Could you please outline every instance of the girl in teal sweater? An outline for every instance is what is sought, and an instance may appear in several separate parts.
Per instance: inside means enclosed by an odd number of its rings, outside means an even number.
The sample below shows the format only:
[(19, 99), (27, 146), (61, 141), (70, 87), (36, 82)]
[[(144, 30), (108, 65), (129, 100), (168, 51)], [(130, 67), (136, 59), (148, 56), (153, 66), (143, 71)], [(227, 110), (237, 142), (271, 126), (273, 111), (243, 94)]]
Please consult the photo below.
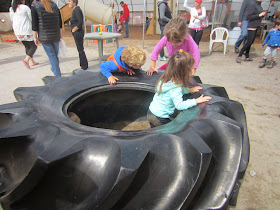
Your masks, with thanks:
[(198, 105), (196, 104), (207, 102), (211, 100), (211, 96), (201, 96), (195, 99), (190, 99), (183, 102), (183, 95), (185, 94), (198, 92), (198, 91), (202, 90), (202, 86), (189, 87), (190, 85), (189, 79), (194, 73), (193, 67), (194, 59), (192, 55), (182, 51), (184, 50), (180, 50), (172, 55), (168, 63), (165, 71), (157, 83), (155, 91), (156, 92), (150, 105), (148, 111), (147, 118), (150, 123), (151, 127), (159, 126), (167, 123), (171, 121), (170, 117), (174, 113), (175, 109), (179, 110), (183, 110)]

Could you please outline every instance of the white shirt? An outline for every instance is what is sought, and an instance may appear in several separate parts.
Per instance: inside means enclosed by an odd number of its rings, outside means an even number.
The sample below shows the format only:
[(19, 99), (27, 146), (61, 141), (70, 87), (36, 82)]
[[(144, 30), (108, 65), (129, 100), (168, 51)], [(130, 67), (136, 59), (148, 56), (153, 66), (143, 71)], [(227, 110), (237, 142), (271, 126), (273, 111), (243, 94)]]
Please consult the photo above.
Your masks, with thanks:
[(32, 21), (31, 15), (31, 11), (29, 7), (25, 5), (21, 4), (17, 6), (16, 12), (13, 11), (12, 7), (11, 6), (9, 10), (10, 12), (10, 16), (11, 20), (13, 23), (13, 28), (15, 35), (32, 35), (32, 25), (31, 21)]
[[(189, 26), (187, 27), (192, 28), (202, 28), (201, 23), (201, 22), (206, 16), (206, 11), (205, 7), (201, 7), (201, 10), (202, 14), (200, 15), (199, 16), (197, 10), (193, 7), (189, 7), (187, 4), (187, 0), (185, 0), (184, 3), (184, 8), (185, 8), (187, 12), (189, 12), (191, 17), (190, 19)], [(198, 18), (194, 18), (194, 16), (198, 16)]]

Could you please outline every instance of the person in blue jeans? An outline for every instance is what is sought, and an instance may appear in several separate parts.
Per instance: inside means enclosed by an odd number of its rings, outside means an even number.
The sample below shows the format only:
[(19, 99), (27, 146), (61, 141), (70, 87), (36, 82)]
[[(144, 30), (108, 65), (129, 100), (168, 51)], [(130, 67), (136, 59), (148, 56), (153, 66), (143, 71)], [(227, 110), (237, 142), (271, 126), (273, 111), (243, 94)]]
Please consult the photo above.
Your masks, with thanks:
[(238, 20), (238, 26), (241, 27), (241, 33), (235, 44), (235, 53), (239, 53), (239, 48), (243, 41), (245, 45), (247, 39), (248, 33), (247, 27), (248, 25), (247, 14), (248, 16), (248, 10), (251, 4), (252, 4), (256, 1), (254, 0), (244, 0), (241, 6), (241, 7)]
[(60, 12), (57, 6), (54, 2), (50, 1), (42, 0), (35, 0), (31, 6), (32, 24), (32, 30), (34, 38), (34, 43), (38, 46), (40, 42), (41, 42), (46, 53), (49, 59), (51, 65), (51, 69), (54, 75), (60, 77), (62, 72), (60, 71), (58, 55), (59, 45), (60, 38), (62, 37), (62, 22)]
[(255, 40), (257, 30), (261, 25), (261, 21), (264, 16), (265, 18), (266, 12), (263, 12), (263, 9), (261, 5), (261, 0), (256, 0), (255, 3), (250, 6), (248, 10), (248, 14), (247, 18), (249, 22), (248, 23), (247, 29), (248, 31), (248, 36), (247, 41), (243, 46), (240, 51), (236, 60), (237, 63), (241, 63), (241, 59), (243, 54), (245, 54), (245, 60), (243, 61), (253, 61), (253, 59), (249, 57), (250, 51), (250, 49)]

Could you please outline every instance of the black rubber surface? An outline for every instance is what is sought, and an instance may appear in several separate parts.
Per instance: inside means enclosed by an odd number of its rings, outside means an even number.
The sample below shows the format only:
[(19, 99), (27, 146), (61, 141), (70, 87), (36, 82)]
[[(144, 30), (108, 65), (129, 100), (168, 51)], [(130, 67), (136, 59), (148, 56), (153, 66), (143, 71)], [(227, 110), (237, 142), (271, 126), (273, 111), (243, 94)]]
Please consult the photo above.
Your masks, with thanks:
[[(108, 125), (124, 122), (145, 122), (147, 110), (154, 93), (154, 86), (162, 73), (148, 77), (141, 71), (132, 77), (124, 74), (117, 74), (120, 80), (116, 86), (109, 86), (107, 80), (100, 72), (75, 71), (73, 76), (60, 78), (48, 77), (43, 79), (46, 85), (42, 87), (17, 88), (14, 92), (16, 99), (20, 102), (0, 105), (0, 201), (4, 209), (60, 210), (69, 209), (167, 209), (227, 209), (229, 205), (235, 205), (240, 185), (249, 161), (249, 142), (244, 109), (240, 103), (230, 100), (224, 88), (211, 85), (202, 84), (198, 77), (192, 79), (204, 88), (203, 94), (212, 96), (211, 102), (181, 112), (173, 121), (163, 126), (150, 129), (123, 131), (119, 129), (108, 127)], [(80, 118), (80, 123), (76, 123), (69, 119), (69, 112), (75, 113)]]

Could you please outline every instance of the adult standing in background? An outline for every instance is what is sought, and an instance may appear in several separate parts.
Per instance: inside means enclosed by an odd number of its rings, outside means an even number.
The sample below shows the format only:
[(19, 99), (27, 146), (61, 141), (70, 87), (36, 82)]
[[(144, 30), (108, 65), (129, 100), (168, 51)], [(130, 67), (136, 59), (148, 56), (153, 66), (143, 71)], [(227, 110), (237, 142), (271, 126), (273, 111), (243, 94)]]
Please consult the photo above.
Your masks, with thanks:
[(83, 14), (79, 6), (77, 6), (78, 2), (78, 0), (68, 0), (68, 6), (73, 9), (72, 15), (70, 19), (70, 26), (72, 34), (74, 38), (79, 55), (80, 64), (80, 68), (84, 70), (86, 70), (88, 67), (88, 62), (84, 49), (84, 31), (82, 25), (83, 27)]
[(125, 21), (125, 34), (124, 38), (129, 38), (129, 13), (130, 15), (129, 11), (127, 3), (126, 5), (122, 0), (120, 3), (120, 4), (123, 8), (123, 17)]
[(238, 57), (236, 58), (236, 62), (239, 63), (241, 63), (241, 58), (243, 53), (245, 52), (245, 57), (246, 55), (245, 61), (252, 61), (252, 60), (249, 56), (249, 54), (251, 46), (254, 42), (256, 35), (257, 29), (261, 26), (261, 22), (262, 18), (266, 15), (266, 12), (263, 12), (263, 8), (261, 6), (261, 0), (257, 0), (254, 4), (250, 5), (249, 9), (248, 10), (247, 20), (249, 21), (248, 24), (247, 28), (248, 32), (248, 36), (247, 41), (243, 46), (239, 53)]
[[(158, 20), (161, 32), (161, 39), (164, 35), (164, 29), (166, 24), (170, 21), (172, 17), (170, 8), (168, 4), (168, 1), (170, 0), (159, 0), (157, 4), (158, 8), (158, 12), (159, 16)], [(168, 56), (165, 56), (164, 51), (164, 49), (163, 48), (160, 52), (160, 61), (166, 61), (168, 60)]]
[(276, 7), (274, 5), (274, 1), (272, 1), (270, 6), (269, 7), (267, 16), (267, 20), (272, 21), (273, 21), (274, 14), (276, 10)]
[(246, 43), (248, 34), (247, 25), (248, 27), (248, 20), (246, 19), (248, 14), (249, 6), (255, 2), (255, 0), (244, 0), (241, 6), (241, 7), (238, 19), (238, 24), (237, 22), (238, 27), (241, 27), (241, 33), (235, 44), (235, 53), (239, 53), (239, 48), (243, 41), (244, 41), (244, 45)]
[(198, 46), (203, 34), (203, 28), (201, 23), (206, 17), (206, 11), (205, 7), (201, 7), (202, 0), (195, 0), (194, 7), (189, 7), (187, 4), (188, 1), (186, 0), (184, 2), (184, 8), (185, 8), (187, 12), (189, 12), (191, 17), (190, 20), (188, 28), (189, 28), (189, 33), (192, 37)]
[(31, 9), (32, 19), (32, 28), (34, 39), (35, 44), (38, 46), (40, 42), (41, 42), (47, 55), (48, 55), (51, 66), (51, 69), (55, 77), (56, 76), (61, 76), (61, 71), (60, 71), (58, 55), (59, 45), (60, 38), (62, 37), (62, 22), (60, 12), (56, 4), (51, 0), (35, 0), (32, 5)]
[(114, 12), (115, 11), (114, 8), (114, 3), (110, 3), (110, 7), (111, 7), (113, 11), (113, 32), (116, 33), (117, 31), (117, 17), (115, 13)]
[(32, 34), (32, 26), (31, 21), (32, 21), (30, 8), (26, 5), (25, 4), (25, 0), (14, 0), (10, 9), (10, 16), (11, 20), (13, 23), (13, 30), (18, 40), (21, 41), (25, 48), (26, 53), (26, 57), (22, 61), (27, 68), (30, 69), (29, 61), (31, 61), (31, 66), (34, 66), (40, 63), (38, 63), (34, 61), (33, 56), (37, 48), (37, 47), (34, 42), (34, 38)]

